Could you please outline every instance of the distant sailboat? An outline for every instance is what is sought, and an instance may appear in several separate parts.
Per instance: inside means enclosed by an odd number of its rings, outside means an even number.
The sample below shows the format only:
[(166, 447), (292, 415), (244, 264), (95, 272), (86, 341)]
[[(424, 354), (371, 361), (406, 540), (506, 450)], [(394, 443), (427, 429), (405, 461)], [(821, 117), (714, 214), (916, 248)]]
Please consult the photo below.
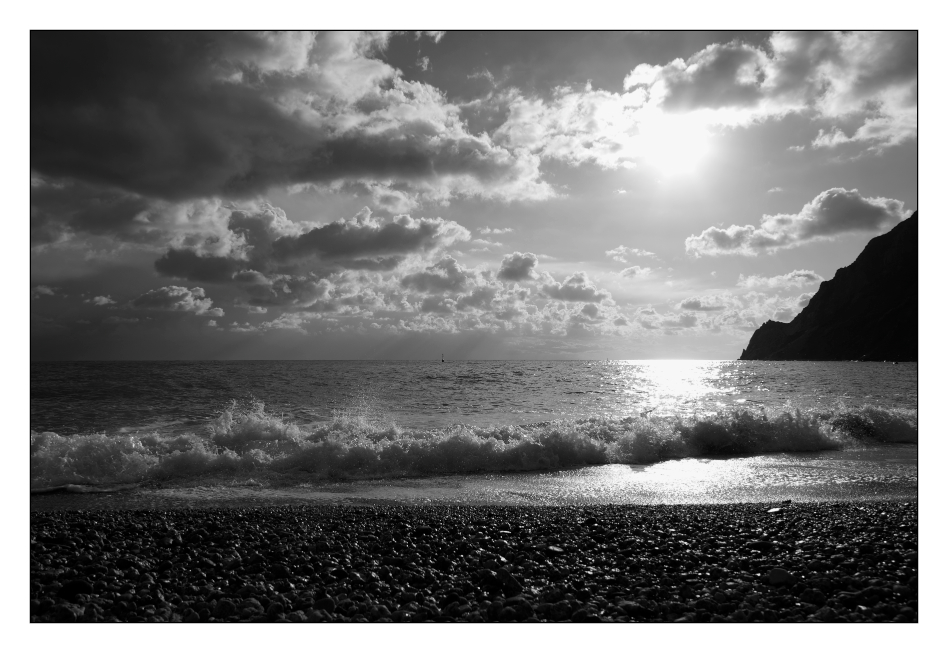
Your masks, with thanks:
[(441, 362), (444, 363), (445, 361), (443, 354), (442, 354), (441, 358)]

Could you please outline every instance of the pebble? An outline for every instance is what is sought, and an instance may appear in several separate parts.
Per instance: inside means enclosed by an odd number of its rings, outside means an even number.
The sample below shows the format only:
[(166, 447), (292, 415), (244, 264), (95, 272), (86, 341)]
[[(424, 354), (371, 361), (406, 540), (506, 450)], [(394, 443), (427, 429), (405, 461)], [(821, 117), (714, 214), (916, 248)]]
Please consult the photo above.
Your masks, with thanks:
[[(215, 622), (451, 621), (480, 622), (721, 621), (918, 621), (917, 505), (913, 503), (794, 503), (787, 523), (760, 505), (543, 507), (535, 506), (275, 506), (260, 508), (146, 511), (55, 511), (31, 513), (30, 614), (33, 622), (143, 621)], [(86, 537), (92, 526), (109, 537)]]
[(787, 570), (780, 567), (775, 567), (769, 571), (769, 581), (771, 585), (785, 585), (792, 584), (795, 580), (794, 575), (787, 571)]

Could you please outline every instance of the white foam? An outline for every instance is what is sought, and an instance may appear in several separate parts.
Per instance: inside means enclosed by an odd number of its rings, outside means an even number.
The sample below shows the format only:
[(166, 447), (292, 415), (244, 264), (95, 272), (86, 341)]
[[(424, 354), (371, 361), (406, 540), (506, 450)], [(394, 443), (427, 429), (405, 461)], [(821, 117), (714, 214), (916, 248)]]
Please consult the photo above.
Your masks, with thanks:
[(258, 475), (327, 478), (376, 478), (485, 472), (554, 470), (610, 463), (643, 464), (697, 457), (836, 450), (892, 442), (918, 442), (917, 411), (864, 406), (855, 410), (842, 405), (829, 412), (799, 411), (788, 405), (778, 410), (737, 410), (705, 415), (564, 420), (535, 425), (488, 427), (465, 425), (429, 430), (407, 430), (363, 408), (335, 413), (331, 422), (300, 428), (256, 401), (241, 409), (235, 402), (207, 425), (205, 433), (169, 434), (159, 432), (75, 435), (31, 432), (31, 488), (78, 484), (106, 484), (200, 478), (206, 476), (241, 478)]

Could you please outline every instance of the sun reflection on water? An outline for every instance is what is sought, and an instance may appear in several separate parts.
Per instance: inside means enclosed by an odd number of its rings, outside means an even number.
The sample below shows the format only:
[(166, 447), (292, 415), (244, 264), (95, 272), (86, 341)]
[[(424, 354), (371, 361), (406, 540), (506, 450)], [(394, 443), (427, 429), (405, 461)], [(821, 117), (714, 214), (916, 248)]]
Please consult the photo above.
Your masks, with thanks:
[(718, 402), (707, 403), (711, 397), (731, 390), (727, 385), (728, 378), (727, 367), (732, 361), (682, 360), (646, 360), (642, 361), (622, 361), (617, 363), (622, 369), (620, 376), (626, 394), (635, 396), (639, 405), (646, 406), (642, 414), (666, 415), (680, 413), (684, 410), (700, 410), (717, 408), (723, 405)]

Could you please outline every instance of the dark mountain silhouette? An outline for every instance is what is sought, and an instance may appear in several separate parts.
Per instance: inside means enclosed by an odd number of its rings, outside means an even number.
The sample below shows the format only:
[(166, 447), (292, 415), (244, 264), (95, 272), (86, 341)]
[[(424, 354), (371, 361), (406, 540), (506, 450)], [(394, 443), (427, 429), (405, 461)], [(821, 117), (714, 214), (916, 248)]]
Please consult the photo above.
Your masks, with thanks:
[(818, 291), (799, 315), (789, 323), (768, 321), (755, 331), (739, 360), (827, 360), (918, 361), (918, 216), (917, 211), (910, 218), (900, 223), (887, 233), (872, 239), (852, 264), (837, 271), (833, 279), (822, 282)]

